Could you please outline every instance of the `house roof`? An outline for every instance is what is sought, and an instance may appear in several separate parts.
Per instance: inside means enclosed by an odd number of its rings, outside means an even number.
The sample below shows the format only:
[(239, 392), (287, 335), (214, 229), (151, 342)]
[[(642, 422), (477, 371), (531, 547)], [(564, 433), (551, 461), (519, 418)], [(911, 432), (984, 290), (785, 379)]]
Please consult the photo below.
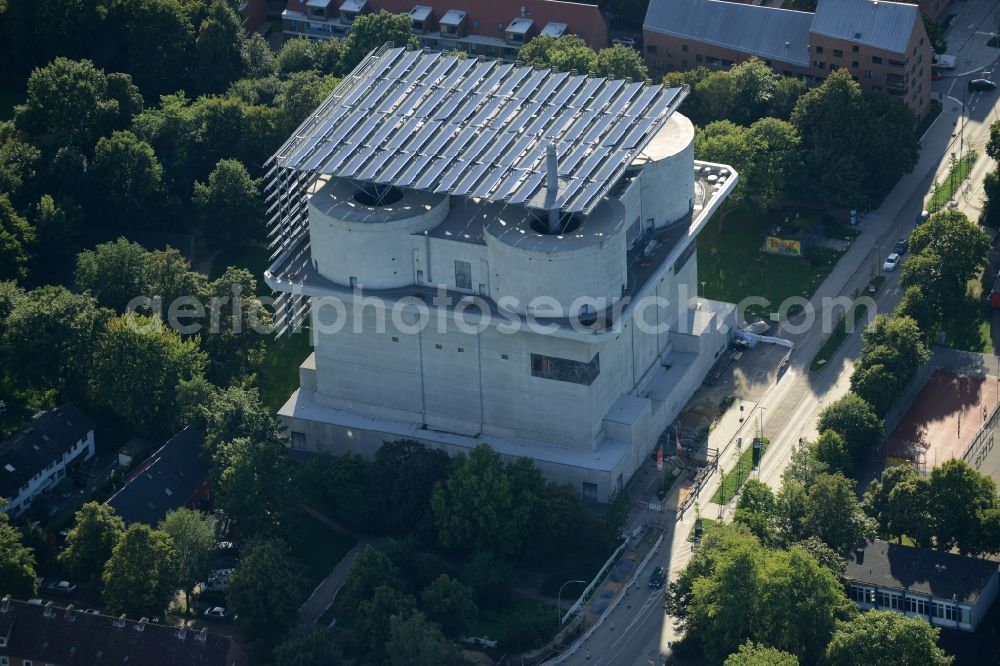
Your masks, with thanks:
[(140, 465), (127, 482), (107, 503), (128, 523), (143, 523), (155, 526), (172, 510), (183, 507), (207, 475), (209, 467), (200, 454), (204, 435), (200, 430), (189, 426), (177, 434)]
[(896, 53), (906, 53), (915, 23), (920, 17), (918, 5), (880, 0), (819, 0), (810, 31), (817, 34), (872, 46)]
[(146, 666), (230, 666), (231, 661), (242, 665), (246, 660), (245, 653), (229, 636), (191, 631), (180, 634), (178, 628), (126, 620), (121, 627), (117, 618), (61, 608), (30, 604), (22, 601), (6, 600), (0, 604), (0, 634), (9, 637), (3, 654), (40, 663), (62, 664), (68, 666), (95, 666), (131, 664)]
[(59, 407), (36, 414), (29, 425), (0, 444), (0, 496), (12, 498), (17, 496), (22, 486), (44, 469), (53, 461), (60, 458), (95, 427), (93, 422), (74, 405), (67, 403)]
[[(279, 167), (429, 192), (453, 194), (530, 207), (588, 213), (594, 209), (686, 96), (683, 89), (539, 69), (535, 67), (385, 47), (371, 55), (349, 75), (273, 157)], [(558, 186), (555, 198), (547, 199), (547, 147), (555, 146), (558, 162)]]
[(716, 0), (651, 0), (644, 22), (644, 29), (663, 34), (699, 41), (772, 60), (803, 66), (809, 66), (809, 32), (813, 17), (811, 13)]
[(973, 604), (992, 577), (998, 575), (998, 562), (963, 556), (945, 551), (905, 546), (878, 540), (868, 541), (863, 548), (853, 551), (848, 558), (846, 574), (852, 581), (947, 599), (953, 599)]
[(568, 24), (568, 33), (577, 34), (592, 48), (605, 48), (608, 42), (607, 23), (597, 4), (557, 0), (450, 0), (439, 2), (432, 0), (369, 0), (368, 6), (372, 12), (381, 9), (395, 13), (409, 13), (415, 5), (434, 6), (435, 15), (444, 19), (448, 12), (456, 10), (467, 15), (466, 27), (469, 33), (505, 39), (505, 29), (515, 17), (524, 17), (534, 20), (538, 26), (551, 22), (559, 22)]

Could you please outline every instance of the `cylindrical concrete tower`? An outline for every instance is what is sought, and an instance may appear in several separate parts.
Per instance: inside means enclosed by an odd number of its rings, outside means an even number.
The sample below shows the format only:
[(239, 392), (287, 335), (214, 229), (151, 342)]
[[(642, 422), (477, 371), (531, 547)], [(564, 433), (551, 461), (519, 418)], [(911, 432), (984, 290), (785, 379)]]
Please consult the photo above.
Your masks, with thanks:
[(643, 227), (652, 217), (654, 229), (668, 226), (684, 217), (691, 210), (694, 194), (694, 126), (688, 118), (675, 111), (631, 165), (639, 169), (641, 207), (641, 216)]
[[(544, 310), (550, 304), (558, 304), (564, 317), (581, 313), (579, 298), (595, 299), (609, 307), (620, 297), (627, 281), (627, 272), (624, 221), (624, 208), (618, 200), (604, 199), (589, 215), (570, 218), (562, 233), (547, 233), (547, 212), (512, 206), (508, 207), (495, 206), (496, 211), (486, 225), (484, 235), (489, 254), (491, 297), (522, 316), (535, 298), (541, 298), (534, 310), (539, 317), (547, 316)], [(515, 299), (514, 304), (500, 299)], [(593, 306), (593, 312), (604, 308)]]
[(412, 190), (392, 190), (378, 206), (371, 196), (346, 180), (334, 178), (321, 185), (309, 198), (309, 221), (312, 257), (318, 271), (324, 277), (338, 284), (348, 286), (355, 284), (372, 289), (398, 288), (412, 284), (414, 280), (413, 254), (410, 235), (434, 228), (444, 220), (449, 211), (449, 197), (445, 194), (436, 194)]

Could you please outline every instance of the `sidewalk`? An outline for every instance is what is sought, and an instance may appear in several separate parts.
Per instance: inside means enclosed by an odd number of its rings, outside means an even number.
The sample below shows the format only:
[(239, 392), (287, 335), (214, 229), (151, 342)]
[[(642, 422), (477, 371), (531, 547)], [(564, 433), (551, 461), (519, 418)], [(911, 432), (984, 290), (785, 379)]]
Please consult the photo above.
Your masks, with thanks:
[(356, 546), (346, 554), (327, 576), (313, 591), (311, 595), (299, 609), (299, 615), (300, 623), (296, 633), (305, 634), (313, 630), (323, 614), (335, 598), (339, 590), (344, 584), (355, 559), (364, 549), (368, 545), (368, 541), (345, 529), (321, 513), (307, 506), (303, 506), (303, 510), (335, 531), (345, 534), (358, 541)]

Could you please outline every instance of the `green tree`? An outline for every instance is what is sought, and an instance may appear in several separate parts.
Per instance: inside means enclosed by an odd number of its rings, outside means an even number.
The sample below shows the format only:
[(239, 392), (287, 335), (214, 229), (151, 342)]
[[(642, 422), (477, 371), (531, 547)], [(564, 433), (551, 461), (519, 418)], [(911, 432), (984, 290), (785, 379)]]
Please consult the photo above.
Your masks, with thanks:
[(371, 488), (381, 491), (367, 493), (373, 519), (382, 531), (395, 535), (404, 535), (417, 530), (433, 529), (430, 504), (434, 486), (447, 477), (450, 462), (446, 453), (437, 449), (431, 449), (413, 440), (398, 440), (384, 443), (376, 452), (370, 475)]
[(945, 37), (945, 27), (941, 24), (937, 22), (929, 15), (925, 12), (921, 13), (923, 23), (933, 50), (935, 53), (942, 54), (946, 53), (948, 48), (948, 43)]
[(737, 189), (732, 196), (739, 199), (748, 194), (755, 194), (757, 183), (753, 173), (758, 151), (757, 145), (747, 129), (728, 120), (719, 120), (710, 123), (703, 128), (696, 131), (695, 142), (695, 150), (698, 159), (707, 161), (724, 163), (733, 166), (741, 176)]
[(23, 279), (28, 276), (28, 269), (37, 241), (36, 229), (16, 210), (7, 194), (0, 193), (0, 279), (10, 279), (14, 278)]
[(818, 432), (832, 430), (840, 435), (844, 440), (856, 465), (861, 464), (870, 456), (881, 437), (884, 424), (868, 403), (854, 393), (848, 393), (827, 406), (820, 412), (817, 427)]
[(318, 52), (317, 42), (306, 37), (294, 37), (285, 41), (276, 57), (276, 71), (283, 78), (287, 78), (292, 74), (298, 72), (304, 72), (318, 69)]
[(734, 517), (735, 521), (744, 524), (765, 544), (773, 544), (776, 539), (776, 522), (777, 510), (775, 496), (768, 485), (755, 479), (748, 479), (741, 490)]
[(15, 303), (0, 334), (0, 351), (9, 373), (31, 389), (40, 390), (55, 388), (72, 399), (83, 397), (91, 372), (93, 351), (112, 313), (99, 307), (93, 297), (73, 293), (62, 287), (42, 287), (31, 291)]
[(784, 120), (790, 119), (793, 110), (797, 101), (807, 90), (806, 83), (799, 78), (783, 76), (778, 78), (774, 87), (768, 116)]
[(276, 541), (258, 541), (246, 554), (230, 578), (226, 598), (234, 613), (238, 615), (237, 624), (243, 635), (249, 639), (252, 645), (266, 655), (277, 645), (281, 643), (298, 623), (298, 609), (302, 601), (303, 582), (289, 558), (283, 545)]
[[(25, 292), (13, 281), (0, 281), (0, 330), (3, 330), (3, 325), (7, 318), (13, 310), (25, 297)], [(2, 337), (0, 337), (0, 343), (2, 343)]]
[(331, 93), (338, 81), (333, 76), (324, 76), (312, 71), (293, 73), (286, 83), (285, 90), (279, 97), (277, 101), (280, 111), (280, 122), (279, 126), (284, 133), (290, 133), (317, 108), (324, 99)]
[(33, 145), (26, 141), (23, 133), (19, 132), (12, 121), (2, 121), (0, 125), (0, 193), (5, 193), (15, 198), (25, 183), (30, 183), (36, 178), (41, 156), (41, 152)]
[(383, 585), (376, 588), (371, 598), (360, 602), (350, 641), (353, 651), (368, 663), (383, 663), (388, 656), (387, 649), (391, 637), (392, 619), (403, 619), (411, 617), (416, 611), (415, 602), (411, 596), (392, 588)]
[(755, 150), (753, 194), (759, 198), (764, 205), (773, 205), (785, 199), (801, 170), (801, 142), (795, 127), (788, 122), (774, 118), (762, 118), (749, 126), (747, 138)]
[(804, 526), (808, 535), (817, 537), (838, 552), (846, 553), (862, 539), (875, 537), (875, 523), (865, 515), (854, 493), (852, 481), (839, 474), (823, 474), (818, 477), (816, 481), (808, 490), (808, 497), (804, 519)]
[(332, 516), (342, 524), (352, 529), (363, 530), (370, 525), (370, 513), (369, 500), (372, 488), (381, 488), (382, 493), (393, 496), (392, 486), (373, 486), (368, 479), (368, 469), (363, 459), (359, 455), (349, 453), (342, 456), (322, 456), (311, 459), (298, 469), (303, 486), (315, 489), (322, 504), (321, 509), (328, 515)]
[(457, 666), (466, 663), (458, 649), (446, 639), (436, 625), (426, 619), (422, 613), (416, 611), (409, 615), (392, 615), (389, 619), (389, 636), (385, 648), (390, 666)]
[(918, 547), (932, 547), (935, 530), (935, 517), (931, 495), (932, 491), (930, 481), (924, 477), (915, 475), (895, 485), (888, 494), (886, 517), (889, 534), (898, 536), (901, 544), (903, 534), (908, 535)]
[(238, 378), (256, 372), (264, 360), (266, 335), (271, 332), (271, 316), (256, 295), (256, 281), (250, 272), (245, 269), (230, 267), (217, 279), (207, 284), (200, 295), (210, 315), (207, 324), (201, 328), (201, 345), (208, 356), (207, 377), (219, 385), (225, 385)]
[(15, 108), (15, 123), (18, 129), (26, 133), (35, 144), (45, 149), (50, 155), (63, 146), (72, 146), (88, 152), (97, 140), (115, 129), (127, 127), (132, 116), (142, 109), (142, 98), (127, 74), (107, 75), (89, 60), (75, 61), (64, 58), (57, 58), (44, 67), (34, 70), (28, 79), (25, 103)]
[(143, 524), (133, 524), (128, 527), (119, 539), (105, 565), (102, 578), (104, 585), (104, 599), (110, 614), (124, 613), (133, 617), (157, 617), (166, 609), (174, 595), (176, 578), (176, 552), (169, 535)]
[(964, 297), (966, 284), (981, 271), (991, 246), (990, 238), (986, 232), (960, 212), (950, 210), (937, 213), (911, 234), (911, 249), (914, 255), (932, 253), (938, 257), (941, 285), (940, 301), (946, 306), (944, 311), (949, 312), (948, 305), (955, 300)]
[(184, 591), (187, 602), (187, 591), (194, 586), (198, 578), (203, 572), (215, 542), (215, 520), (212, 516), (190, 509), (181, 508), (168, 512), (158, 528), (171, 537), (177, 556), (177, 586)]
[(92, 399), (98, 404), (116, 413), (133, 428), (165, 434), (172, 422), (175, 408), (176, 388), (181, 380), (189, 380), (202, 373), (205, 363), (205, 356), (195, 342), (182, 340), (178, 334), (165, 326), (159, 318), (130, 314), (110, 320), (94, 351), (94, 363), (90, 382)]
[(230, 83), (240, 78), (245, 73), (245, 62), (242, 51), (243, 31), (240, 17), (230, 3), (225, 0), (211, 0), (206, 18), (201, 22), (195, 42), (195, 69), (200, 80), (202, 92), (220, 92), (226, 89)]
[(37, 234), (37, 252), (35, 265), (32, 271), (37, 275), (44, 274), (60, 280), (68, 278), (67, 267), (72, 265), (75, 255), (78, 250), (79, 228), (81, 209), (68, 199), (60, 199), (63, 204), (57, 203), (56, 198), (44, 193), (32, 208), (30, 216)]
[(20, 531), (9, 523), (9, 516), (4, 512), (0, 517), (0, 591), (13, 597), (23, 599), (33, 596), (37, 591), (37, 584), (35, 567), (36, 563), (33, 551), (24, 545)]
[(560, 71), (574, 71), (584, 73), (588, 73), (594, 70), (597, 60), (597, 55), (581, 38), (574, 35), (566, 35), (556, 38), (544, 35), (540, 35), (531, 39), (518, 53), (519, 62)]
[(738, 123), (748, 125), (757, 121), (764, 117), (771, 106), (778, 77), (770, 67), (757, 57), (753, 57), (732, 67), (729, 73), (729, 83), (732, 96), (733, 120)]
[(76, 512), (74, 526), (67, 532), (65, 549), (59, 553), (59, 561), (71, 576), (84, 580), (98, 581), (106, 563), (110, 558), (116, 545), (125, 531), (124, 522), (109, 505), (91, 501), (86, 503)]
[(155, 199), (161, 190), (163, 170), (151, 145), (138, 139), (131, 131), (114, 131), (110, 137), (102, 137), (96, 145), (92, 170), (95, 185), (99, 192), (97, 199), (104, 205), (107, 218), (123, 225), (135, 227), (140, 220), (148, 226), (150, 218), (155, 219), (156, 204)]
[(120, 28), (114, 36), (120, 41), (118, 58), (125, 69), (131, 72), (139, 86), (147, 96), (155, 99), (158, 95), (182, 89), (188, 81), (194, 44), (195, 29), (181, 0), (132, 0), (114, 3), (112, 18)]
[(287, 528), (288, 517), (294, 509), (296, 496), (291, 481), (290, 463), (285, 455), (284, 445), (277, 439), (257, 440), (238, 438), (223, 445), (217, 454), (214, 463), (214, 475), (216, 479), (216, 503), (247, 535), (273, 535)]
[(274, 666), (339, 666), (344, 663), (341, 651), (329, 636), (325, 629), (315, 630), (304, 636), (289, 639), (275, 648), (274, 653)]
[(794, 481), (799, 483), (803, 488), (811, 486), (819, 475), (830, 471), (829, 465), (818, 458), (815, 443), (800, 439), (799, 446), (794, 448), (788, 464), (781, 474), (783, 483)]
[(984, 200), (979, 222), (983, 226), (993, 228), (1000, 227), (1000, 170), (995, 169), (986, 174), (983, 183)]
[(648, 78), (648, 71), (639, 52), (632, 48), (622, 45), (615, 45), (609, 48), (600, 49), (597, 53), (590, 72), (595, 76), (608, 78), (612, 80), (621, 79), (630, 79), (634, 81), (642, 81)]
[(691, 118), (697, 125), (706, 125), (712, 122), (730, 118), (733, 106), (733, 94), (731, 82), (731, 74), (727, 71), (715, 71), (709, 73), (703, 78), (695, 83), (693, 87), (693, 99)]
[(127, 306), (132, 299), (150, 294), (146, 270), (147, 251), (137, 243), (131, 242), (122, 236), (115, 241), (96, 245), (93, 250), (86, 250), (77, 256), (75, 276), (75, 282), (79, 291), (92, 295), (101, 306), (109, 308), (120, 314), (125, 312)]
[(986, 148), (986, 154), (995, 160), (1000, 160), (1000, 120), (996, 120), (991, 123), (989, 130), (990, 136)]
[[(783, 483), (776, 496), (776, 504), (778, 527), (780, 533), (787, 542), (797, 542), (813, 536), (806, 523), (806, 519), (810, 506), (810, 498), (805, 486), (801, 483), (791, 479), (786, 479)], [(823, 474), (820, 474), (815, 478), (819, 478)]]
[(940, 629), (931, 627), (925, 619), (905, 616), (891, 611), (869, 611), (858, 615), (850, 620), (839, 625), (826, 649), (824, 663), (830, 666), (860, 666), (877, 663), (910, 664), (926, 664), (932, 666), (950, 666), (953, 660), (936, 645)]
[(740, 646), (739, 651), (727, 656), (723, 666), (799, 666), (799, 660), (795, 655), (761, 644), (755, 644), (750, 640)]
[(246, 66), (246, 75), (254, 79), (264, 79), (277, 73), (277, 59), (266, 39), (257, 32), (243, 40), (241, 47), (243, 60)]
[(247, 438), (253, 441), (260, 441), (278, 439), (280, 432), (280, 427), (272, 411), (264, 407), (257, 388), (245, 388), (241, 386), (232, 386), (216, 392), (210, 404), (204, 404), (201, 419), (205, 422), (206, 438), (205, 450), (214, 457), (225, 443), (240, 438)]
[(923, 289), (916, 285), (911, 285), (904, 290), (903, 296), (895, 312), (898, 316), (913, 318), (922, 334), (925, 345), (936, 339), (943, 317), (940, 305), (925, 295)]
[(230, 242), (234, 239), (252, 237), (262, 230), (262, 212), (259, 201), (259, 181), (253, 179), (241, 162), (230, 159), (219, 161), (209, 175), (207, 183), (195, 182), (192, 201), (200, 217), (203, 231), (218, 242)]
[(477, 603), (480, 608), (498, 609), (506, 607), (511, 599), (511, 591), (515, 580), (513, 570), (510, 564), (493, 553), (486, 551), (477, 551), (469, 560), (463, 570), (462, 579), (475, 591)]
[(848, 477), (853, 470), (853, 461), (848, 451), (846, 443), (841, 435), (832, 430), (822, 432), (814, 445), (816, 458), (828, 468), (832, 473), (841, 472)]
[(930, 491), (930, 506), (936, 547), (945, 550), (958, 549), (963, 555), (977, 555), (1000, 551), (1000, 543), (984, 542), (985, 531), (983, 525), (986, 512), (998, 506), (996, 487), (991, 477), (982, 474), (960, 459), (951, 459), (933, 469), (929, 477)]
[(915, 468), (908, 464), (887, 466), (882, 472), (880, 477), (872, 480), (866, 489), (862, 501), (862, 506), (866, 513), (876, 521), (878, 533), (883, 536), (901, 536), (890, 531), (889, 497), (893, 489), (901, 483), (919, 476)]
[[(766, 618), (760, 630), (753, 632), (758, 639), (779, 649), (796, 654), (805, 663), (817, 663), (835, 628), (837, 621), (849, 618), (857, 613), (857, 609), (846, 596), (842, 584), (830, 570), (820, 565), (813, 556), (800, 548), (794, 547), (789, 551), (772, 551), (769, 555), (761, 605), (761, 615)], [(768, 607), (775, 610), (770, 614), (764, 612)]]
[(350, 33), (344, 41), (342, 72), (347, 73), (354, 69), (368, 53), (383, 46), (386, 42), (391, 42), (397, 47), (409, 47), (416, 48), (420, 46), (412, 31), (411, 18), (406, 14), (397, 14), (382, 11), (375, 13), (359, 15), (353, 21)]
[(389, 557), (380, 549), (367, 545), (355, 559), (343, 586), (337, 595), (335, 602), (338, 616), (342, 618), (353, 618), (362, 601), (371, 598), (377, 587), (384, 586), (397, 589), (402, 585), (398, 569)]
[(530, 485), (519, 486), (517, 477), (511, 472), (517, 464), (505, 466), (501, 457), (487, 445), (483, 444), (476, 447), (468, 456), (461, 454), (454, 459), (449, 477), (434, 488), (431, 503), (439, 538), (444, 547), (461, 550), (483, 549), (502, 554), (512, 554), (520, 548), (534, 507), (537, 487)]
[(474, 593), (471, 588), (444, 574), (442, 574), (421, 592), (422, 608), (430, 619), (439, 624), (447, 636), (458, 637), (475, 621), (478, 615), (478, 608), (474, 600)]
[(177, 249), (169, 247), (164, 250), (157, 250), (146, 253), (144, 263), (145, 285), (151, 298), (159, 300), (165, 314), (169, 314), (169, 306), (180, 298), (200, 295), (205, 287), (205, 280), (203, 275), (192, 270), (189, 262)]

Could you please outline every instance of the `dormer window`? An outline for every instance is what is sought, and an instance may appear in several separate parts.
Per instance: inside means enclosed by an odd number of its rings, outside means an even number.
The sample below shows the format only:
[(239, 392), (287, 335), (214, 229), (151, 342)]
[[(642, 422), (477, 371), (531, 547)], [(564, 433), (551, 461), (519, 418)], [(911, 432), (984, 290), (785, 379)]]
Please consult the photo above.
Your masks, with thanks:
[(533, 20), (525, 18), (516, 18), (506, 27), (506, 36), (507, 42), (511, 44), (522, 45), (527, 42), (530, 38)]
[(565, 34), (568, 28), (567, 24), (558, 22), (548, 22), (543, 28), (540, 33), (540, 35), (551, 37), (557, 39)]
[(306, 4), (307, 12), (310, 17), (325, 19), (328, 15), (328, 8), (332, 0), (307, 0)]
[(339, 12), (342, 22), (347, 23), (352, 23), (355, 18), (361, 13), (363, 12), (367, 4), (367, 0), (345, 0), (339, 7)]
[(427, 6), (419, 5), (410, 10), (410, 14), (413, 32), (422, 34), (428, 31), (430, 21), (433, 9)]
[(466, 13), (458, 10), (448, 10), (439, 21), (440, 34), (452, 37), (464, 37), (466, 33)]

